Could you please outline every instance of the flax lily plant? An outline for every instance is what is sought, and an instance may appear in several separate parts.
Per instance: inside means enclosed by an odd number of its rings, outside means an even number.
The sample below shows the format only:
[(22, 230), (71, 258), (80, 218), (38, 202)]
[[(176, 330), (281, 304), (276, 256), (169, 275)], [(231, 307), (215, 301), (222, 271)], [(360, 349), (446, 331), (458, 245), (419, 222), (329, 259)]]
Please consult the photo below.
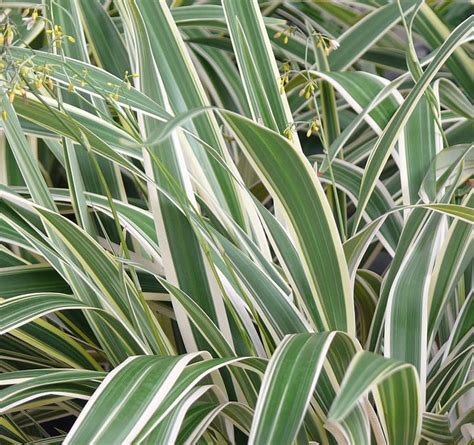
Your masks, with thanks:
[(474, 21), (468, 3), (445, 0), (270, 1), (256, 0), (30, 0), (26, 2), (1, 2), (0, 18), (0, 444), (46, 444), (386, 444), (471, 443), (473, 431), (473, 231), (473, 65), (469, 56)]

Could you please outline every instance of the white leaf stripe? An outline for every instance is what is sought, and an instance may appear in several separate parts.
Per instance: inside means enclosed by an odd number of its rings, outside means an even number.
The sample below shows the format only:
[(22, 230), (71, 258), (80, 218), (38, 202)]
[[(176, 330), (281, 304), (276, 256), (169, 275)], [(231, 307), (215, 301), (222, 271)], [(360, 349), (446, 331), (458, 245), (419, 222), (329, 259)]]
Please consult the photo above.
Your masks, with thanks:
[[(226, 111), (223, 116), (233, 130), (255, 169), (260, 172), (261, 179), (272, 194), (281, 203), (291, 220), (291, 228), (295, 233), (299, 248), (303, 255), (305, 269), (311, 279), (310, 283), (320, 309), (322, 318), (327, 327), (351, 331), (355, 330), (353, 308), (348, 300), (351, 293), (349, 285), (349, 277), (336, 227), (325, 196), (313, 170), (299, 152), (293, 150), (286, 140), (278, 134), (247, 119)], [(319, 224), (322, 230), (332, 236), (323, 243), (315, 239), (315, 232), (309, 233), (303, 221), (306, 217), (313, 224)], [(303, 193), (312, 193), (311, 204), (297, 210), (301, 202), (305, 201), (303, 197)], [(285, 189), (283, 183), (288, 176), (292, 177), (293, 187)], [(334, 298), (341, 298), (343, 308), (337, 307)], [(297, 188), (300, 195), (298, 199), (291, 195)], [(279, 176), (269, 174), (279, 170)], [(331, 302), (326, 300), (331, 293)], [(328, 261), (333, 262), (330, 267)]]
[[(160, 360), (153, 357), (132, 357), (128, 359), (108, 375), (84, 409), (68, 435), (64, 443), (101, 443), (103, 434), (110, 434), (110, 429), (119, 426), (122, 431), (121, 440), (130, 442), (138, 433), (154, 412), (155, 406), (159, 404), (186, 365), (199, 354), (191, 354), (182, 358), (166, 357)], [(153, 381), (156, 389), (147, 394), (144, 399), (140, 399), (140, 407), (135, 405), (136, 412), (134, 416), (130, 417), (129, 412), (124, 410), (126, 405), (129, 410), (132, 406), (134, 393), (140, 391), (140, 387), (145, 388), (147, 381)], [(88, 424), (93, 418), (96, 423), (98, 415), (106, 416), (100, 428), (90, 431)], [(117, 400), (117, 396), (120, 401), (111, 412), (103, 412), (103, 407), (108, 405), (108, 401)], [(116, 384), (110, 385), (111, 381)], [(132, 378), (133, 383), (129, 385)]]
[(296, 436), (303, 421), (304, 414), (307, 409), (328, 350), (336, 333), (326, 334), (302, 334), (285, 337), (273, 355), (265, 374), (255, 411), (249, 438), (249, 444), (260, 443), (265, 439), (271, 443), (275, 441), (282, 441), (279, 443), (290, 443), (292, 437)]

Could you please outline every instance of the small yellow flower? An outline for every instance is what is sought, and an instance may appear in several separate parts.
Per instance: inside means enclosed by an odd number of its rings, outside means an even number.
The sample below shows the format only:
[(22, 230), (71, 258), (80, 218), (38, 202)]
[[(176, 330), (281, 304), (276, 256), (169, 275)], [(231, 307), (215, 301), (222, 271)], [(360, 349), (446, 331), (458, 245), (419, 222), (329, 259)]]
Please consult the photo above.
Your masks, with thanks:
[(9, 27), (6, 32), (6, 34), (5, 41), (7, 45), (11, 45), (13, 41), (14, 34), (12, 29), (13, 28)]
[(67, 36), (68, 41), (71, 43), (75, 43), (76, 41), (74, 37), (69, 35), (70, 36)]
[(275, 33), (273, 37), (276, 39), (283, 37), (283, 43), (286, 44), (289, 42), (289, 37), (295, 33), (297, 29), (293, 26), (290, 26), (282, 31), (279, 31)]
[(7, 120), (7, 113), (4, 109), (4, 111), (2, 111), (2, 120), (5, 121)]
[(313, 133), (313, 132), (316, 133), (319, 131), (320, 125), (320, 121), (317, 119), (313, 119), (310, 123), (306, 136), (309, 138)]
[(284, 80), (281, 76), (279, 79), (279, 90), (280, 94), (283, 94), (285, 90), (284, 87)]
[(73, 92), (75, 88), (73, 84), (71, 83), (70, 82), (67, 88), (67, 89), (69, 92)]
[(287, 138), (290, 142), (291, 141), (293, 140), (292, 125), (289, 125), (283, 132), (283, 133)]
[(28, 30), (32, 29), (35, 24), (37, 21), (39, 15), (37, 9), (34, 9), (33, 13), (32, 13), (31, 17), (26, 17), (29, 13), (29, 9), (26, 9), (22, 15), (25, 18), (21, 19), (25, 22), (26, 26), (27, 31)]
[(279, 79), (279, 88), (280, 94), (284, 94), (285, 90), (285, 86), (289, 83), (289, 75), (286, 73), (284, 73)]
[(299, 95), (300, 97), (304, 96), (306, 98), (304, 99), (309, 99), (313, 93), (315, 89), (313, 83), (308, 83), (301, 91), (300, 89)]

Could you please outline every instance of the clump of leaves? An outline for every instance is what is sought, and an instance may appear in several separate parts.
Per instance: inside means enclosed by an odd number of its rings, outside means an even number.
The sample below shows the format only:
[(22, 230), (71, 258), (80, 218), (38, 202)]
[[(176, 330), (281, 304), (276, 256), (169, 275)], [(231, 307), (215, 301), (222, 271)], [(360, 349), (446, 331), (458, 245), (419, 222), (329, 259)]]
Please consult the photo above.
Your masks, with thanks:
[(472, 400), (473, 236), (472, 65), (469, 58), (473, 22), (467, 2), (436, 1), (306, 2), (115, 0), (46, 0), (30, 9), (9, 2), (0, 14), (1, 75), (0, 196), (0, 443), (256, 443), (387, 444), (467, 443), (471, 440)]

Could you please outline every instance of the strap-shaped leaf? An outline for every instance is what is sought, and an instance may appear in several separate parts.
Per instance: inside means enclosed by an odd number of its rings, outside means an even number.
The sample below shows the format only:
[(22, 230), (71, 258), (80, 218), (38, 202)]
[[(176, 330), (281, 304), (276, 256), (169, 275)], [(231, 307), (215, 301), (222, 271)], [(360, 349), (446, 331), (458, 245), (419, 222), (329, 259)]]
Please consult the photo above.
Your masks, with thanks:
[[(340, 48), (332, 53), (329, 58), (329, 62), (332, 70), (337, 71), (341, 71), (347, 68), (359, 57), (372, 46), (388, 31), (400, 21), (400, 12), (397, 4), (389, 4), (376, 9), (365, 17), (343, 34), (340, 38)], [(417, 0), (405, 0), (402, 2), (404, 14), (408, 13), (414, 6)]]
[(2, 108), (6, 117), (1, 124), (12, 149), (14, 155), (18, 166), (29, 190), (35, 202), (48, 208), (56, 209), (50, 195), (45, 181), (40, 172), (38, 164), (31, 155), (31, 151), (26, 139), (22, 132), (19, 120), (8, 98), (6, 90), (3, 87), (0, 91)]
[(441, 218), (439, 214), (435, 214), (420, 223), (420, 231), (414, 238), (406, 252), (394, 279), (391, 283), (386, 311), (384, 352), (385, 356), (390, 357), (413, 364), (418, 369), (421, 388), (425, 389), (427, 357), (428, 290), (430, 274), (436, 257), (439, 243)]
[(302, 334), (286, 336), (273, 355), (265, 373), (256, 407), (249, 438), (249, 443), (256, 444), (265, 442), (272, 443), (291, 444), (298, 433), (303, 421), (329, 348), (334, 337), (335, 333), (322, 333), (320, 334)]
[[(172, 350), (157, 320), (153, 323), (143, 321), (149, 319), (149, 308), (145, 304), (128, 276), (121, 277), (119, 264), (108, 254), (89, 236), (65, 218), (57, 214), (43, 209), (38, 209), (45, 224), (64, 242), (64, 260), (79, 268), (83, 268), (96, 284), (95, 292), (100, 292), (103, 307), (111, 311), (119, 318), (133, 326), (139, 319), (143, 320), (142, 328), (145, 330), (139, 334), (154, 349), (158, 351), (162, 348)], [(133, 306), (129, 305), (129, 295), (135, 295), (131, 302)]]
[(402, 192), (405, 205), (414, 204), (420, 200), (419, 191), (423, 180), (428, 176), (434, 179), (435, 173), (432, 163), (439, 149), (439, 135), (437, 131), (435, 120), (428, 99), (422, 97), (416, 107), (407, 123), (404, 133), (404, 141), (400, 145), (400, 160), (402, 165), (401, 172)]
[[(153, 2), (134, 0), (136, 12), (141, 15), (150, 48), (151, 54), (155, 61), (169, 106), (173, 113), (177, 113), (200, 107), (207, 107), (209, 103), (201, 83), (177, 28), (172, 19), (169, 9), (164, 0)], [(240, 194), (227, 170), (221, 164), (203, 150), (193, 138), (190, 143), (200, 164), (212, 186), (212, 192), (221, 206), (229, 211), (243, 228), (246, 224)], [(188, 125), (200, 138), (215, 149), (217, 154), (225, 159), (227, 155), (223, 139), (214, 116), (210, 113), (206, 112), (195, 117)]]
[[(263, 123), (267, 127), (282, 134), (292, 120), (290, 109), (285, 95), (281, 94), (279, 86), (279, 73), (259, 8), (258, 1), (254, 0), (243, 1), (235, 0), (223, 0), (223, 6), (233, 46), (247, 97), (247, 101), (252, 111), (253, 120)], [(295, 142), (298, 138), (294, 133)]]
[(129, 65), (128, 55), (121, 36), (111, 18), (107, 13), (99, 0), (82, 0), (77, 3), (82, 16), (82, 22), (84, 26), (84, 32), (88, 36), (88, 40), (92, 47), (92, 51), (98, 62), (106, 71), (120, 78), (124, 78), (126, 70), (131, 75), (131, 69)]
[(388, 443), (417, 443), (420, 437), (422, 417), (419, 385), (416, 371), (413, 366), (391, 359), (385, 358), (365, 351), (357, 354), (350, 365), (339, 392), (334, 401), (328, 416), (328, 422), (339, 422), (352, 410), (361, 397), (369, 391), (373, 391), (384, 429), (387, 436)]
[(375, 183), (381, 172), (399, 136), (423, 94), (438, 71), (453, 52), (466, 38), (469, 34), (472, 28), (474, 22), (474, 18), (470, 17), (460, 24), (450, 35), (436, 53), (434, 58), (400, 107), (394, 115), (384, 130), (374, 147), (365, 168), (365, 174), (361, 184), (360, 195), (360, 200), (356, 210), (354, 227), (356, 230), (361, 219), (369, 198), (373, 191)]
[[(299, 152), (295, 151), (286, 139), (272, 131), (236, 114), (224, 112), (223, 117), (235, 134), (246, 155), (273, 196), (285, 210), (298, 244), (298, 249), (304, 260), (304, 266), (310, 278), (310, 284), (317, 304), (321, 311), (324, 326), (328, 329), (338, 329), (350, 332), (355, 330), (353, 307), (349, 282), (349, 276), (341, 244), (330, 208), (318, 179), (308, 163)], [(324, 244), (319, 237), (322, 233), (326, 234)]]
[[(472, 259), (472, 252), (474, 243), (472, 226), (462, 221), (455, 221), (450, 228), (437, 257), (434, 268), (429, 290), (429, 308), (428, 331), (428, 339), (431, 342), (438, 326), (449, 297), (464, 270)], [(472, 194), (466, 200), (466, 206), (470, 207), (474, 206), (474, 195)]]
[(424, 439), (438, 443), (453, 443), (454, 438), (451, 430), (449, 418), (445, 415), (434, 414), (425, 412), (423, 413), (423, 417), (421, 435)]
[(60, 310), (89, 308), (89, 307), (70, 295), (60, 294), (30, 294), (32, 295), (21, 296), (2, 301), (0, 305), (0, 334), (3, 334), (36, 318)]
[[(94, 391), (98, 384), (104, 377), (105, 373), (96, 371), (82, 370), (60, 370), (56, 372), (49, 372), (42, 370), (32, 377), (23, 380), (4, 389), (0, 390), (0, 412), (7, 412), (32, 400), (44, 397), (49, 397), (54, 398), (55, 396), (76, 397), (87, 399)], [(19, 374), (14, 374), (13, 379), (19, 378)]]
[(71, 81), (77, 91), (83, 91), (89, 94), (100, 98), (108, 96), (118, 90), (120, 94), (117, 102), (157, 117), (161, 120), (165, 120), (171, 117), (163, 108), (151, 99), (134, 88), (128, 88), (128, 84), (120, 78), (100, 68), (85, 62), (70, 58), (35, 50), (17, 47), (13, 47), (8, 50), (17, 61), (29, 60), (38, 65), (50, 65), (54, 68), (50, 70), (50, 76), (55, 80), (63, 84), (68, 85)]
[(131, 357), (111, 372), (104, 380), (84, 409), (65, 440), (65, 444), (87, 443), (92, 444), (99, 443), (132, 441), (154, 412), (155, 407), (158, 406), (180, 375), (186, 365), (195, 358), (197, 354), (192, 354), (180, 357)]

